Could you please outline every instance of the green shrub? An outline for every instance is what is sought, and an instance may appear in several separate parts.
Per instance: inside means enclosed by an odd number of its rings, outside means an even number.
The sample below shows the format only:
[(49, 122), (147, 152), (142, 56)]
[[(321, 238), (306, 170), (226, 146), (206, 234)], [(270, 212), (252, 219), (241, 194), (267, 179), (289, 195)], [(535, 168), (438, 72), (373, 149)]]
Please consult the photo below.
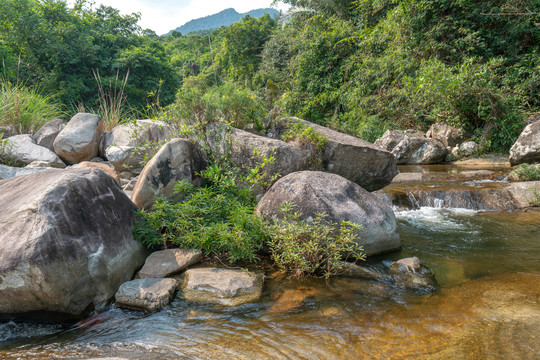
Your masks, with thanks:
[(293, 204), (285, 203), (282, 209), (285, 218), (275, 221), (269, 230), (271, 256), (277, 267), (283, 272), (293, 277), (302, 278), (306, 276), (320, 276), (325, 278), (342, 273), (344, 269), (340, 261), (345, 254), (356, 259), (365, 259), (362, 249), (355, 241), (355, 230), (361, 226), (350, 222), (343, 221), (338, 224), (327, 221), (324, 214), (317, 214), (314, 220), (310, 222), (300, 219), (301, 214), (293, 211)]
[(177, 203), (161, 198), (157, 200), (151, 211), (138, 211), (139, 220), (134, 229), (134, 236), (150, 247), (175, 245), (179, 247), (201, 249), (206, 256), (212, 254), (233, 261), (245, 260), (252, 261), (257, 258), (257, 251), (261, 249), (265, 241), (267, 232), (265, 222), (254, 214), (255, 201), (253, 196), (247, 187), (238, 186), (234, 173), (230, 170), (226, 171), (214, 165), (205, 170), (201, 175), (211, 182), (208, 186), (197, 188), (186, 182), (179, 182), (175, 188), (175, 192), (183, 196), (184, 200)]
[(322, 154), (325, 148), (327, 139), (326, 137), (318, 133), (310, 126), (304, 123), (296, 122), (285, 130), (280, 138), (286, 142), (295, 142), (302, 148), (311, 150), (312, 155), (310, 157), (308, 166), (309, 165), (316, 167), (322, 162)]
[(40, 95), (36, 90), (27, 88), (17, 84), (13, 84), (7, 81), (0, 81), (0, 125), (5, 126), (13, 126), (19, 134), (32, 133), (36, 131), (47, 122), (62, 115), (59, 105), (49, 96)]
[(510, 176), (513, 180), (518, 181), (535, 181), (540, 180), (540, 163), (534, 164), (520, 164), (511, 172)]

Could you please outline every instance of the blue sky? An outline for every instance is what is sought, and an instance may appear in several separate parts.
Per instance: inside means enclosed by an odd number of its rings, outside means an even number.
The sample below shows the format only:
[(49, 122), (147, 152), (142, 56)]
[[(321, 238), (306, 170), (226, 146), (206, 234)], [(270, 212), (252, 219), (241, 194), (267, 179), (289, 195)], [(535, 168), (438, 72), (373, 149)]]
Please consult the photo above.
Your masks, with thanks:
[[(121, 13), (126, 14), (137, 12), (141, 14), (141, 19), (139, 23), (144, 29), (148, 28), (153, 30), (159, 35), (164, 34), (193, 19), (202, 17), (216, 13), (227, 8), (233, 8), (240, 13), (259, 8), (271, 7), (272, 0), (227, 0), (223, 1), (217, 0), (95, 0), (96, 6), (102, 4), (113, 7), (121, 11)], [(280, 5), (278, 9), (284, 9), (284, 5)], [(75, 3), (71, 0), (67, 3)]]

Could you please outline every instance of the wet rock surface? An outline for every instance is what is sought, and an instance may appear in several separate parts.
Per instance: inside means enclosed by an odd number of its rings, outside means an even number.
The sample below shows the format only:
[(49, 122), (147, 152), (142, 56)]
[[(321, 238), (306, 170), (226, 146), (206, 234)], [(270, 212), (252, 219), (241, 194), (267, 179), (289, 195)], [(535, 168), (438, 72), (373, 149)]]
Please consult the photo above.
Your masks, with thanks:
[(141, 309), (150, 312), (159, 311), (170, 303), (178, 286), (178, 282), (174, 279), (164, 278), (147, 278), (145, 279), (136, 279), (122, 284), (115, 296), (115, 301), (118, 306), (130, 309)]
[(245, 303), (255, 301), (261, 297), (263, 280), (261, 274), (246, 271), (216, 268), (200, 268), (196, 269), (186, 270), (183, 288), (184, 296), (187, 301), (195, 302), (221, 304), (227, 306), (236, 306)]

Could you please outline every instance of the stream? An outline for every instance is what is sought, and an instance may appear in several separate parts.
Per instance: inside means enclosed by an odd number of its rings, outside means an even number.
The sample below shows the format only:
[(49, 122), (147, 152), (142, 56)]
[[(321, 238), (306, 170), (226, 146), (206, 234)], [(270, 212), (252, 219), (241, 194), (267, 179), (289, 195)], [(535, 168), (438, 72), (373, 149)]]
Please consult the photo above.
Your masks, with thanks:
[[(112, 357), (131, 359), (467, 359), (539, 359), (540, 349), (540, 211), (485, 211), (475, 198), (475, 206), (453, 207), (437, 196), (449, 189), (502, 187), (501, 177), (508, 168), (489, 168), (499, 175), (489, 180), (452, 180), (464, 170), (453, 166), (401, 167), (402, 172), (420, 172), (433, 175), (429, 181), (393, 184), (382, 191), (393, 202), (403, 246), (402, 251), (370, 259), (366, 266), (378, 271), (393, 260), (415, 255), (434, 272), (440, 287), (435, 293), (427, 294), (393, 285), (358, 279), (336, 278), (329, 281), (312, 280), (301, 282), (268, 279), (263, 296), (258, 302), (231, 308), (212, 305), (190, 304), (179, 298), (160, 312), (152, 314), (118, 309), (114, 306), (91, 322), (79, 326), (47, 325), (28, 323), (0, 323), (0, 359), (82, 359)], [(403, 193), (415, 197), (419, 190), (426, 198), (424, 202), (397, 201)], [(474, 170), (486, 169), (478, 165)]]

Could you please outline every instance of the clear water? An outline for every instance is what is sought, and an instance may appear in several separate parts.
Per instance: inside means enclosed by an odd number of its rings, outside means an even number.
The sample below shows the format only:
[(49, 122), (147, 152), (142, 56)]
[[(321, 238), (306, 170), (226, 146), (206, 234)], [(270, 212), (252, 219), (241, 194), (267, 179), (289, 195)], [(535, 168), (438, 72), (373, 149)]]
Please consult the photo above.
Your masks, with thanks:
[(500, 359), (540, 359), (540, 212), (482, 212), (460, 209), (422, 208), (417, 210), (403, 210), (396, 213), (404, 246), (402, 251), (370, 260), (373, 266), (380, 266), (381, 262), (409, 256), (418, 256), (434, 272), (441, 287), (436, 293), (426, 295), (394, 286), (369, 281), (338, 278), (327, 282), (314, 280), (302, 283), (269, 280), (263, 298), (258, 302), (234, 308), (190, 304), (178, 298), (163, 311), (154, 314), (126, 311), (112, 307), (95, 324), (82, 328), (46, 325), (5, 323), (0, 324), (0, 359), (79, 359), (116, 356), (131, 359)]

